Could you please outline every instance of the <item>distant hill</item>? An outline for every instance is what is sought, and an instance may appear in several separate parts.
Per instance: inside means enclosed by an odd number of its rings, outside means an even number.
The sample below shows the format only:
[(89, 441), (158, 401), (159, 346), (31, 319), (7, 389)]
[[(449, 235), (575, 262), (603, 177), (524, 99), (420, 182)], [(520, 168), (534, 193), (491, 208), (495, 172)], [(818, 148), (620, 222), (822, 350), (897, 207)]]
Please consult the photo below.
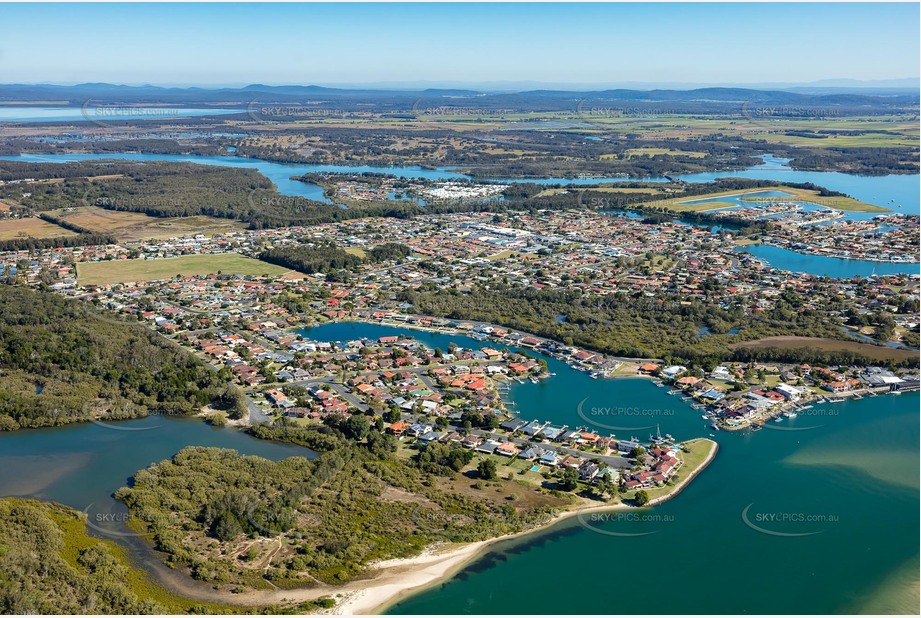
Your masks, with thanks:
[(276, 86), (253, 84), (238, 88), (167, 87), (149, 85), (133, 86), (102, 83), (85, 83), (76, 85), (18, 84), (0, 85), (0, 103), (20, 104), (24, 101), (59, 102), (73, 106), (92, 105), (116, 105), (161, 104), (166, 105), (240, 107), (241, 111), (254, 104), (307, 104), (316, 109), (362, 110), (383, 113), (411, 112), (425, 106), (532, 111), (573, 110), (578, 102), (593, 106), (627, 104), (636, 108), (678, 113), (716, 113), (739, 109), (741, 104), (834, 108), (837, 113), (888, 113), (894, 111), (917, 111), (920, 99), (917, 91), (888, 88), (878, 91), (843, 88), (837, 85), (811, 85), (800, 90), (715, 87), (688, 89), (615, 89), (576, 91), (543, 89), (503, 92), (443, 88), (409, 89), (358, 89), (334, 88), (312, 85), (290, 85)]

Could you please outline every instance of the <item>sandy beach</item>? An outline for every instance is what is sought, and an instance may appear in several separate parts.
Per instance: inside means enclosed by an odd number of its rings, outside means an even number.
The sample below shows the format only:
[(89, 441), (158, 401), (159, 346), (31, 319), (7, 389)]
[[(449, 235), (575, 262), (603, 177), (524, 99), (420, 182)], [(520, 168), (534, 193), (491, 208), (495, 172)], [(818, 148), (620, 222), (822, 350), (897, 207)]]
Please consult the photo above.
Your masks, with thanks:
[[(368, 566), (368, 577), (339, 586), (319, 585), (307, 588), (251, 591), (235, 594), (228, 598), (227, 593), (197, 585), (187, 577), (162, 565), (157, 569), (161, 582), (174, 592), (192, 599), (226, 603), (247, 607), (304, 602), (324, 598), (334, 598), (338, 605), (324, 613), (348, 615), (363, 615), (379, 613), (410, 595), (445, 581), (475, 559), (486, 552), (496, 543), (543, 531), (566, 519), (590, 513), (638, 508), (624, 503), (599, 504), (583, 499), (581, 504), (560, 513), (543, 525), (517, 533), (469, 544), (448, 544), (428, 548), (419, 555), (411, 558), (387, 560)], [(651, 500), (646, 508), (662, 503), (676, 496), (703, 470), (712, 462), (718, 450), (717, 443), (703, 438), (710, 443), (710, 449), (705, 459), (665, 494)]]
[[(596, 505), (586, 503), (559, 514), (545, 525), (526, 531), (489, 540), (464, 545), (454, 550), (439, 551), (404, 560), (394, 560), (377, 564), (387, 571), (373, 580), (363, 582), (363, 587), (353, 592), (344, 592), (350, 585), (337, 590), (346, 597), (334, 612), (346, 615), (376, 614), (413, 593), (442, 582), (484, 553), (495, 543), (542, 531), (568, 518), (589, 513), (636, 508), (623, 503)], [(662, 503), (676, 496), (703, 470), (712, 462), (718, 450), (718, 443), (711, 441), (710, 452), (696, 469), (683, 478), (666, 494), (650, 501), (646, 507)]]
[[(377, 614), (410, 595), (445, 581), (468, 564), (485, 553), (496, 543), (543, 531), (566, 519), (590, 513), (637, 508), (625, 503), (599, 504), (583, 499), (582, 503), (557, 515), (545, 524), (528, 530), (474, 543), (445, 545), (428, 548), (417, 556), (379, 562), (368, 567), (368, 577), (339, 586), (322, 585), (290, 590), (250, 591), (228, 597), (227, 593), (195, 585), (187, 577), (165, 567), (161, 568), (161, 581), (174, 592), (193, 599), (226, 603), (248, 607), (305, 602), (323, 598), (334, 598), (337, 603), (335, 607), (323, 613), (349, 615)], [(674, 498), (713, 460), (719, 447), (716, 442), (709, 440), (710, 450), (705, 459), (666, 494), (650, 500), (646, 508)]]

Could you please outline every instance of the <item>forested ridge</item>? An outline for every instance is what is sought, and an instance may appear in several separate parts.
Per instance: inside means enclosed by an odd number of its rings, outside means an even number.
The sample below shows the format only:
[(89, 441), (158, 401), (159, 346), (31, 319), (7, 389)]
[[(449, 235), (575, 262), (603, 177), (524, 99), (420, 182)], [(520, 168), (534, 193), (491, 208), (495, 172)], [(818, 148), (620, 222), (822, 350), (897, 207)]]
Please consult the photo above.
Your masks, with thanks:
[(9, 285), (0, 285), (0, 370), (3, 378), (0, 384), (0, 430), (58, 425), (100, 418), (112, 419), (137, 417), (152, 413), (171, 415), (189, 414), (208, 404), (226, 408), (239, 406), (240, 392), (193, 356), (144, 326), (105, 315), (91, 305), (45, 292)]

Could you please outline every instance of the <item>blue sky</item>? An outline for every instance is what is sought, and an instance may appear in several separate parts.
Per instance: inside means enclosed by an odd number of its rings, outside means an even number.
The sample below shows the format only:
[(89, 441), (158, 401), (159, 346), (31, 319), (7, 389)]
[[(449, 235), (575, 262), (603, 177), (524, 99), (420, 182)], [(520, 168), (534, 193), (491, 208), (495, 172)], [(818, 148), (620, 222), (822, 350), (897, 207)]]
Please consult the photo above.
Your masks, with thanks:
[(497, 82), (534, 81), (558, 84), (606, 84), (632, 82), (731, 83), (805, 82), (835, 78), (873, 80), (919, 77), (919, 4), (797, 4), (761, 4), (168, 4), (0, 4), (0, 83), (85, 82), (240, 85), (250, 83), (341, 84), (391, 82)]

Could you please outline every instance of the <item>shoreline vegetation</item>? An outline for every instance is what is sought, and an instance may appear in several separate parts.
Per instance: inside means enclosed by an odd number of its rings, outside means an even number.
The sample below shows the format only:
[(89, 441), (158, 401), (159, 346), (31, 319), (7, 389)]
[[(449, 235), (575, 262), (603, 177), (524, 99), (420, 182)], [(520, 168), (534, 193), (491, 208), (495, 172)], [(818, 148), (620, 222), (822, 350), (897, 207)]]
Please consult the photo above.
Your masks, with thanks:
[[(368, 575), (341, 585), (322, 584), (315, 586), (286, 589), (252, 590), (235, 594), (231, 597), (234, 607), (247, 608), (320, 602), (326, 599), (335, 599), (335, 613), (347, 615), (378, 614), (409, 596), (445, 581), (478, 558), (486, 554), (493, 545), (549, 530), (555, 525), (568, 519), (596, 513), (649, 507), (661, 504), (680, 494), (714, 459), (718, 451), (718, 443), (706, 438), (696, 438), (680, 444), (686, 447), (697, 443), (709, 445), (706, 455), (674, 485), (659, 488), (666, 491), (650, 499), (644, 507), (640, 507), (621, 501), (601, 505), (582, 497), (576, 506), (560, 511), (548, 521), (522, 531), (470, 543), (449, 543), (425, 547), (420, 554), (412, 557), (386, 560), (369, 564)], [(162, 584), (181, 595), (208, 600), (220, 597), (227, 599), (226, 593), (208, 590), (197, 590), (192, 586), (179, 586), (174, 577), (171, 582)]]
[[(85, 514), (65, 505), (28, 498), (0, 497), (0, 513), (5, 523), (0, 533), (0, 571), (14, 579), (17, 585), (9, 587), (0, 582), (5, 612), (9, 614), (114, 613), (232, 613), (236, 608), (225, 603), (209, 601), (196, 601), (178, 594), (156, 580), (154, 575), (131, 560), (125, 547), (115, 541), (90, 535)], [(35, 551), (40, 553), (42, 563), (35, 560)], [(53, 589), (45, 587), (53, 580)]]
[(533, 529), (475, 544), (475, 550), (471, 553), (469, 548), (461, 548), (446, 556), (443, 562), (445, 566), (444, 570), (439, 574), (424, 570), (420, 574), (432, 576), (426, 581), (414, 586), (412, 581), (404, 581), (405, 586), (400, 590), (381, 600), (390, 590), (384, 586), (370, 587), (358, 594), (348, 598), (337, 608), (339, 612), (346, 615), (365, 614), (380, 614), (406, 598), (443, 582), (486, 553), (491, 545), (501, 542), (524, 537), (533, 534), (547, 531), (557, 524), (573, 517), (580, 517), (588, 514), (635, 508), (645, 508), (661, 504), (675, 497), (683, 491), (690, 482), (712, 463), (719, 449), (717, 442), (704, 438), (699, 438), (683, 442), (683, 446), (696, 441), (710, 442), (710, 448), (704, 459), (665, 494), (651, 499), (644, 507), (637, 507), (620, 502), (607, 505), (598, 505), (584, 504), (561, 513), (548, 523)]

